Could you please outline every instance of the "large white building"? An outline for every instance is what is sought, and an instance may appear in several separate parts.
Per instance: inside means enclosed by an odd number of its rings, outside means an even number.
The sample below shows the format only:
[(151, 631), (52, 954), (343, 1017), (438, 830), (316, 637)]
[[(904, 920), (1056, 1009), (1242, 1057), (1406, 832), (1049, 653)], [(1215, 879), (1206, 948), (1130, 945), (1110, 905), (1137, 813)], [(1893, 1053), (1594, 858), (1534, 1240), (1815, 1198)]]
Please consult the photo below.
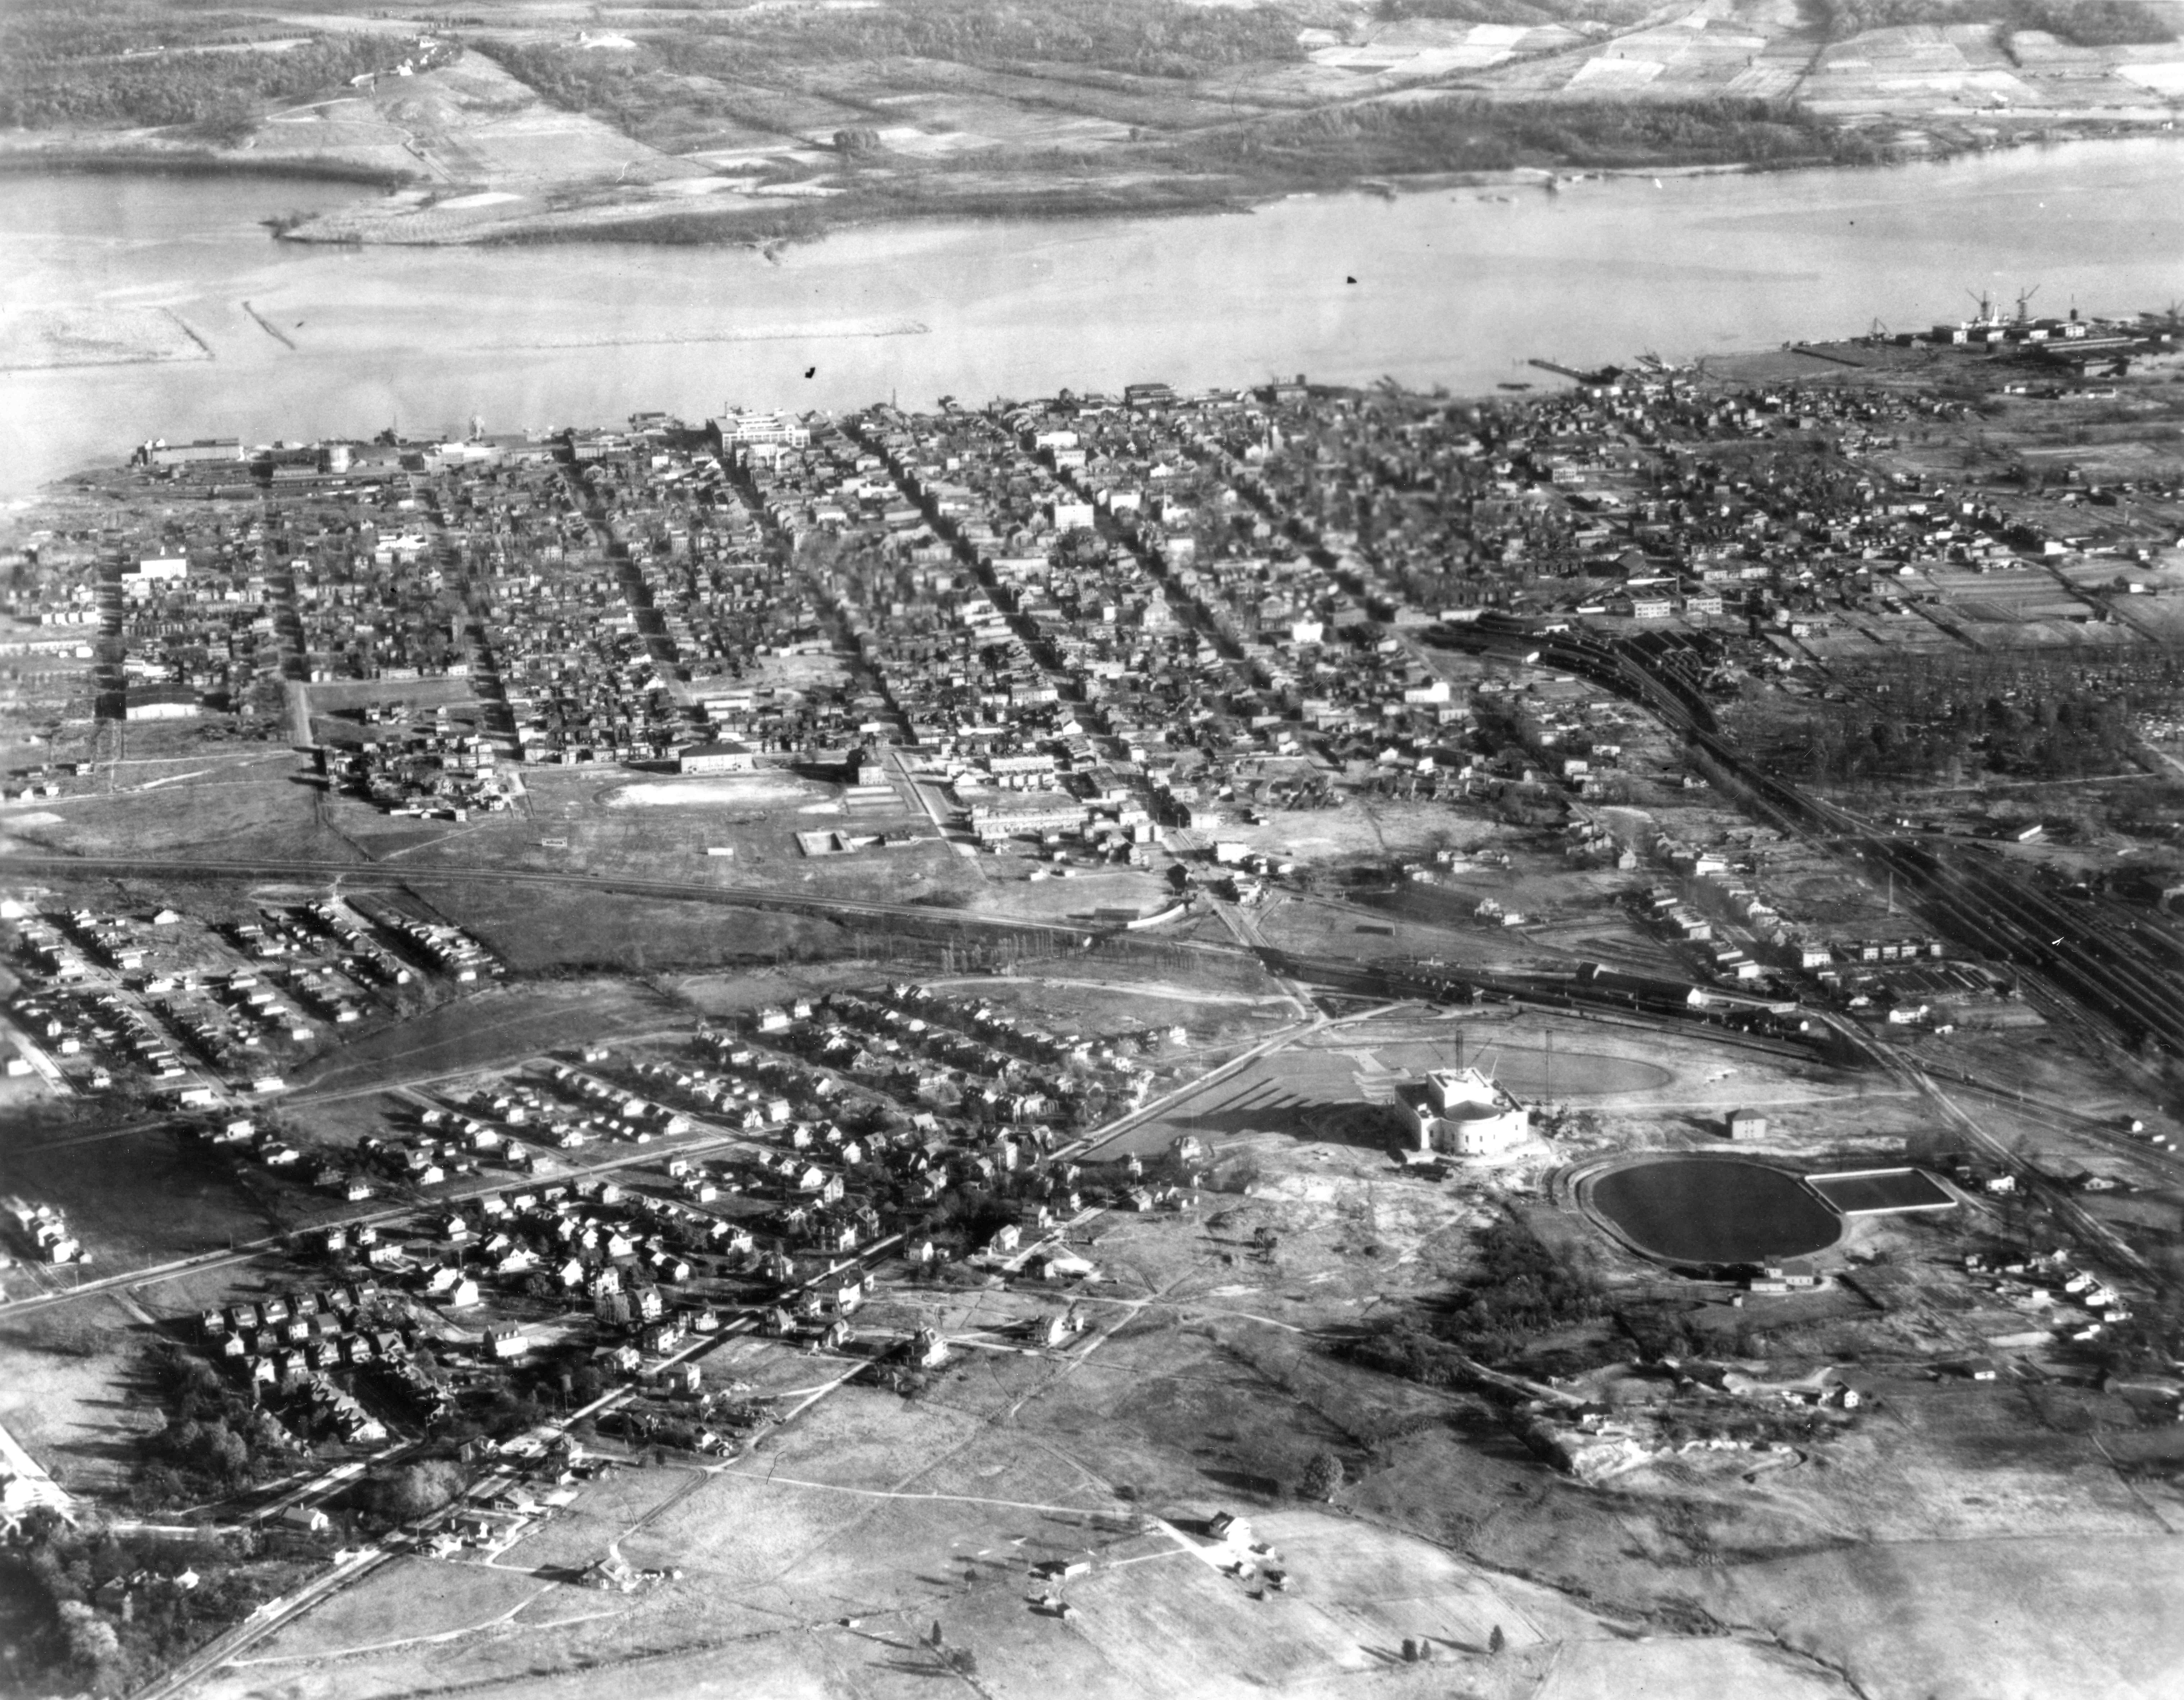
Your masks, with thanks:
[(131, 599), (142, 599), (152, 594), (157, 586), (185, 581), (189, 570), (187, 556), (143, 556), (133, 564), (123, 566), (120, 581), (124, 594)]
[(168, 684), (152, 684), (129, 689), (125, 699), (125, 718), (131, 722), (199, 717), (202, 706), (197, 693), (188, 687)]
[(707, 744), (687, 746), (680, 750), (677, 759), (679, 772), (685, 774), (714, 774), (749, 772), (755, 766), (755, 755), (747, 745), (724, 740)]
[(1039, 794), (1019, 807), (999, 807), (982, 803), (972, 806), (969, 818), (973, 831), (983, 843), (996, 843), (1017, 836), (1039, 836), (1049, 833), (1067, 833), (1082, 829), (1090, 813), (1085, 804), (1065, 794)]
[(1499, 1155), (1529, 1137), (1529, 1111), (1474, 1067), (1431, 1071), (1420, 1085), (1403, 1090), (1399, 1098), (1419, 1151), (1476, 1159)]
[(809, 445), (810, 429), (783, 414), (731, 410), (710, 421), (710, 427), (724, 448), (739, 445), (772, 445), (797, 448)]

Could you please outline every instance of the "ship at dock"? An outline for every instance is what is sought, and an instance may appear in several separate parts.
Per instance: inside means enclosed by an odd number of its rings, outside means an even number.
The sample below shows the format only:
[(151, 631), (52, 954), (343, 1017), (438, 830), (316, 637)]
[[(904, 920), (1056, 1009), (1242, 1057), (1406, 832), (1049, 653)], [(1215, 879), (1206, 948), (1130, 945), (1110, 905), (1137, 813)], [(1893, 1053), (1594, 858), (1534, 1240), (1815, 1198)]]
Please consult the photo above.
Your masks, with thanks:
[(2083, 316), (2074, 304), (2064, 316), (2035, 315), (2031, 305), (2037, 287), (2019, 293), (2013, 310), (2005, 312), (2001, 298), (1983, 292), (1973, 295), (1978, 310), (1973, 317), (1936, 323), (1924, 331), (1891, 332), (1876, 324), (1872, 333), (1860, 341), (1868, 346), (1886, 343), (2017, 357), (2083, 370), (2096, 364), (2114, 364), (2120, 371), (2134, 358), (2178, 350), (2184, 326), (2184, 303), (2172, 302), (2164, 312), (2142, 312), (2131, 320)]

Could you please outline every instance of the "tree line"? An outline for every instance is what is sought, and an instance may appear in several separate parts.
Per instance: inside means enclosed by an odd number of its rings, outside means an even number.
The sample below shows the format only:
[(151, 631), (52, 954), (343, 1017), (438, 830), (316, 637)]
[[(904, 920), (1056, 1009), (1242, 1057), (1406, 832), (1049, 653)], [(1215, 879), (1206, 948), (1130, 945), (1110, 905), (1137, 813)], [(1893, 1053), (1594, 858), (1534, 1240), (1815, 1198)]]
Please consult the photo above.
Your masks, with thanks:
[(36, 1508), (20, 1521), (9, 1547), (0, 1550), (0, 1594), (10, 1602), (8, 1680), (30, 1686), (10, 1692), (73, 1692), (102, 1696), (120, 1694), (150, 1679), (272, 1597), (297, 1574), (296, 1560), (257, 1558), (254, 1541), (195, 1540), (73, 1527), (44, 1508)]
[(344, 89), (354, 76), (385, 73), (415, 53), (414, 44), (398, 38), (351, 31), (323, 36), (282, 50), (200, 51), (187, 45), (160, 52), (178, 32), (86, 15), (76, 7), (47, 5), (0, 11), (0, 126), (38, 130), (74, 125), (198, 126), (211, 139), (233, 139), (273, 108)]
[(1998, 25), (2005, 39), (2020, 31), (2043, 31), (2075, 46), (2091, 47), (2163, 42), (2173, 39), (2176, 32), (2170, 19), (2144, 0), (1806, 0), (1807, 8), (1828, 39), (1839, 41), (1873, 30), (1895, 27), (1984, 25)]
[(700, 14), (684, 27), (688, 34), (716, 36), (749, 58), (796, 62), (918, 58), (985, 66), (1040, 62), (1061, 63), (1140, 75), (1184, 80), (1241, 64), (1292, 61), (1301, 57), (1295, 18), (1283, 7), (1199, 6), (1183, 0), (1073, 0), (1065, 8), (1018, 0), (899, 0), (870, 7), (752, 8)]
[(1430, 171), (1498, 171), (1525, 164), (1584, 170), (1693, 164), (1869, 163), (1883, 157), (1878, 143), (1813, 116), (1790, 102), (1724, 97), (1637, 102), (1496, 101), (1471, 98), (1368, 104), (1223, 128), (1177, 141), (1164, 149), (1178, 168), (1309, 181)]
[(1816, 783), (1852, 784), (1883, 782), (1962, 782), (1984, 772), (2043, 779), (2072, 778), (2129, 766), (2138, 744), (2140, 716), (2170, 711), (2184, 695), (2184, 656), (2165, 650), (2108, 666), (2073, 666), (2048, 658), (1996, 655), (1910, 657), (1869, 673), (1856, 700), (1812, 703), (1792, 734), (1774, 739), (1773, 754), (1783, 765)]

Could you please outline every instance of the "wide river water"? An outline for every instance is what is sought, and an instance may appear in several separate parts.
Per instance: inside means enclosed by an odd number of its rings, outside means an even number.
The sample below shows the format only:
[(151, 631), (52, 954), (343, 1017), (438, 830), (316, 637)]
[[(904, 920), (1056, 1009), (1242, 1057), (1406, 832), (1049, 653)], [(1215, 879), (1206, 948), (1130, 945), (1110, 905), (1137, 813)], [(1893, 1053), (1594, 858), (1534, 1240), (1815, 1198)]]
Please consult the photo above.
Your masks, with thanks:
[(475, 415), (493, 429), (613, 421), (648, 408), (699, 418), (727, 404), (847, 409), (894, 394), (907, 406), (1164, 379), (1180, 386), (1253, 383), (1275, 373), (1485, 391), (1499, 382), (1553, 381), (1521, 365), (1530, 355), (1586, 366), (1653, 351), (1671, 360), (1963, 315), (1969, 290), (2038, 288), (2037, 310), (2137, 311), (2184, 296), (2184, 149), (2154, 140), (2071, 144), (1875, 170), (1599, 181), (1491, 198), (1470, 190), (1294, 198), (1251, 213), (1133, 220), (965, 221), (855, 229), (769, 257), (742, 249), (571, 245), (503, 249), (315, 248), (275, 242), (259, 221), (285, 211), (343, 204), (358, 190), (269, 179), (71, 175), (0, 176), (0, 309), (166, 307), (211, 348), (212, 360), (0, 371), (0, 497), (16, 498), (64, 471), (120, 458), (146, 438), (238, 435), (248, 439), (460, 429)]

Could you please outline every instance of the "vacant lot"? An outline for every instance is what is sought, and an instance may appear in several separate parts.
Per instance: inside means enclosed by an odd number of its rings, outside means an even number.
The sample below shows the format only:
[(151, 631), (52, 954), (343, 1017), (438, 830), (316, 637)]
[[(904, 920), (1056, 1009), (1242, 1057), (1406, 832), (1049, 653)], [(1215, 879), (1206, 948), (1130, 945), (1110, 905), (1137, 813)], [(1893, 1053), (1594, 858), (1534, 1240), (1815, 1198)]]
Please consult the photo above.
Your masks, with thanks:
[[(266, 1201), (272, 1190), (263, 1168), (246, 1173), (225, 1155), (183, 1143), (163, 1126), (118, 1136), (83, 1139), (57, 1129), (45, 1137), (52, 1143), (20, 1146), (7, 1156), (8, 1190), (36, 1201), (58, 1206), (94, 1257), (81, 1275), (92, 1279), (228, 1246), (232, 1240), (254, 1239), (270, 1231)], [(76, 1275), (75, 1269), (45, 1268), (33, 1276), (29, 1268), (8, 1271), (5, 1290), (17, 1297), (40, 1288), (65, 1288)]]
[(64, 847), (74, 853), (99, 856), (227, 859), (242, 851), (268, 858), (354, 861), (357, 852), (314, 819), (314, 791), (283, 769), (293, 763), (266, 761), (262, 748), (241, 754), (231, 751), (122, 781), (122, 789), (83, 793), (42, 805), (36, 824), (25, 816), (0, 817), (0, 825), (29, 847)]
[(0, 1424), (38, 1461), (64, 1491), (98, 1496), (125, 1489), (133, 1464), (137, 1437), (160, 1426), (164, 1420), (149, 1384), (137, 1375), (140, 1350), (151, 1341), (152, 1333), (126, 1306), (113, 1299), (94, 1297), (15, 1316), (0, 1326), (0, 1349), (8, 1372), (0, 1385)]
[[(341, 1700), (455, 1686), (497, 1696), (573, 1696), (610, 1668), (661, 1695), (905, 1694), (925, 1692), (940, 1667), (933, 1643), (972, 1653), (983, 1692), (999, 1696), (1146, 1697), (1190, 1693), (1351, 1693), (1361, 1679), (1395, 1696), (1488, 1695), (1722, 1692), (1801, 1700), (1841, 1692), (1825, 1671), (1755, 1636), (1638, 1636), (1638, 1619), (1363, 1518), (1275, 1504), (1272, 1489), (1233, 1460), (1351, 1443), (1254, 1366), (1195, 1332), (1139, 1329), (1046, 1360), (975, 1354), (917, 1402), (850, 1387), (833, 1392), (754, 1456), (720, 1469), (619, 1470), (584, 1489), (567, 1515), (495, 1561), (494, 1570), (409, 1560), (267, 1641), (209, 1691), (240, 1698), (276, 1679)], [(1492, 1446), (1471, 1457), (1478, 1528), (1507, 1508), (1538, 1541), (1613, 1538), (1614, 1518), (1563, 1518), (1587, 1501)], [(1223, 1508), (1245, 1512), (1287, 1586), (1270, 1591), (1204, 1534), (1205, 1519)], [(567, 1571), (608, 1551), (682, 1573), (622, 1596), (570, 1587)], [(1046, 1558), (1089, 1558), (1089, 1571), (1056, 1587), (1032, 1578), (1029, 1566)], [(1405, 1637), (1433, 1640), (1437, 1667), (1405, 1670), (1396, 1652)], [(1764, 1581), (1766, 1569), (1745, 1567), (1702, 1586), (1722, 1595)], [(1366, 1509), (1384, 1465), (1361, 1462), (1368, 1485), (1344, 1496)], [(816, 1360), (805, 1385), (820, 1387), (838, 1372)], [(1936, 1624), (1910, 1619), (1897, 1632), (1930, 1637)], [(1420, 1443), (1447, 1446), (1448, 1430), (1428, 1430)]]
[(1748, 1564), (1703, 1580), (1702, 1598), (1780, 1634), (1786, 1642), (1843, 1669), (1875, 1700), (2103, 1700), (2171, 1694), (2184, 1663), (2184, 1634), (2163, 1604), (2184, 1582), (2174, 1542), (2153, 1535), (2098, 1540), (1978, 1540), (1858, 1548)]
[[(727, 905), (571, 889), (554, 894), (481, 880), (429, 886), (437, 910), (479, 938), (517, 974), (576, 970), (658, 972), (825, 959), (852, 951), (860, 935), (829, 921)], [(869, 945), (877, 952), (878, 934)]]
[[(585, 1491), (563, 1524), (505, 1554), (491, 1580), (461, 1567), (405, 1563), (375, 1576), (355, 1597), (281, 1631), (212, 1691), (240, 1696), (277, 1673), (344, 1699), (453, 1681), (498, 1694), (559, 1694), (581, 1672), (620, 1664), (642, 1670), (648, 1692), (738, 1695), (916, 1693), (939, 1671), (929, 1632), (973, 1653), (984, 1692), (1026, 1697), (1068, 1690), (1099, 1697), (1210, 1694), (1346, 1692), (1369, 1671), (1396, 1695), (1445, 1694), (1451, 1674), (1490, 1693), (1525, 1690), (1565, 1659), (1593, 1677), (1545, 1691), (1581, 1695), (1620, 1670), (1624, 1642), (1587, 1608), (1548, 1588), (1493, 1575), (1411, 1537), (1301, 1508), (1262, 1517), (1256, 1531), (1292, 1579), (1280, 1593), (1222, 1570), (1234, 1560), (1200, 1532), (1220, 1492), (1160, 1503), (1150, 1520), (1095, 1474), (1059, 1463), (1041, 1419), (1022, 1435), (947, 1407), (845, 1391), (756, 1459), (705, 1475), (679, 1469), (616, 1473)], [(684, 1575), (627, 1596), (588, 1594), (544, 1577), (612, 1543), (635, 1563), (680, 1565)], [(1690, 1667), (1649, 1653), (1648, 1669), (1703, 1669), (1752, 1695), (1819, 1692), (1774, 1671), (1748, 1647), (1704, 1646)], [(1090, 1557), (1091, 1572), (1066, 1584), (1067, 1622), (1044, 1608), (1028, 1567), (1041, 1559)], [(1404, 1636), (1435, 1638), (1445, 1668), (1399, 1678), (1392, 1653)], [(1486, 1653), (1496, 1629), (1509, 1647), (1498, 1661)]]
[(380, 1030), (358, 1043), (330, 1054), (319, 1066), (302, 1072), (291, 1084), (304, 1097), (354, 1092), (375, 1093), (402, 1080), (421, 1081), (500, 1067), (581, 1040), (593, 1040), (677, 1024), (676, 1012), (643, 989), (626, 983), (584, 979), (513, 988), (466, 998)]

